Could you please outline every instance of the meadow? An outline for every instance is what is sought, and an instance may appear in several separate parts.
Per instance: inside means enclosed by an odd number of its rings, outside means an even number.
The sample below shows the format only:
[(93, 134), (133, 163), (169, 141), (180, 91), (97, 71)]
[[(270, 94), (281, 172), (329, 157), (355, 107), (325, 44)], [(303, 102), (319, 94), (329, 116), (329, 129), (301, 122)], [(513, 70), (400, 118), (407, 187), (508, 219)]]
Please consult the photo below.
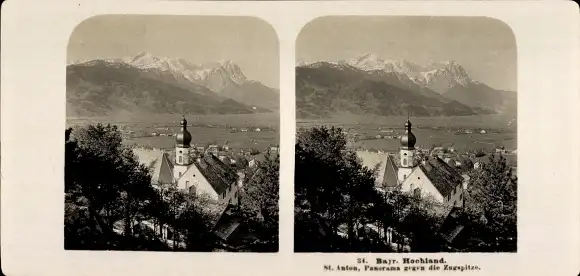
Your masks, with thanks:
[[(503, 146), (507, 150), (517, 149), (517, 123), (516, 116), (496, 115), (485, 115), (481, 116), (426, 117), (417, 117), (411, 118), (413, 132), (417, 139), (417, 147), (428, 148), (434, 146), (452, 146), (457, 150), (462, 151), (479, 149), (492, 150)], [(327, 119), (307, 120), (297, 120), (297, 128), (305, 128), (322, 125), (341, 127), (347, 132), (347, 136), (356, 134), (360, 136), (372, 137), (388, 135), (395, 136), (404, 133), (404, 124), (408, 117), (394, 116), (360, 116), (344, 115)], [(353, 143), (352, 147), (389, 151), (397, 151), (400, 144), (398, 139), (373, 139), (358, 140)], [(467, 129), (474, 133), (466, 133)], [(479, 132), (485, 130), (485, 135)]]
[[(222, 145), (227, 144), (231, 148), (254, 148), (263, 150), (272, 144), (277, 145), (279, 141), (279, 115), (275, 113), (260, 113), (262, 114), (194, 115), (186, 116), (188, 123), (188, 131), (192, 134), (192, 146), (206, 146), (211, 143)], [(183, 116), (176, 114), (169, 115), (152, 115), (113, 117), (67, 118), (67, 127), (78, 125), (100, 123), (117, 125), (125, 133), (132, 133), (124, 139), (124, 144), (151, 147), (162, 149), (172, 149), (175, 145), (175, 137), (169, 136), (180, 129), (179, 123)], [(152, 133), (156, 133), (165, 136), (152, 136)], [(240, 132), (243, 127), (248, 132)], [(254, 130), (260, 128), (259, 133)]]
[[(189, 124), (198, 125), (207, 125), (227, 127), (249, 127), (253, 126), (262, 127), (268, 127), (278, 129), (280, 123), (280, 115), (276, 112), (270, 113), (238, 114), (233, 114), (189, 115), (186, 116)], [(177, 114), (162, 114), (158, 115), (142, 114), (125, 114), (121, 116), (95, 117), (71, 117), (67, 118), (67, 125), (73, 125), (99, 122), (104, 123), (110, 123), (120, 125), (143, 124), (170, 125), (178, 126), (183, 115)]]

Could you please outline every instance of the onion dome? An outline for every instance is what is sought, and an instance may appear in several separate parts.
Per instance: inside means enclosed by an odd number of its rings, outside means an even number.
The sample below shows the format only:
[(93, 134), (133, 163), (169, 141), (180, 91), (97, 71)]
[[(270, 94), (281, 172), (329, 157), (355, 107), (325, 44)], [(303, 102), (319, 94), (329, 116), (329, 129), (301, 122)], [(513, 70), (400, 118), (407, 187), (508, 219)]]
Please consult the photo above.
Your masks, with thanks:
[(176, 144), (181, 147), (186, 147), (184, 148), (190, 147), (190, 145), (192, 138), (191, 134), (187, 131), (187, 121), (184, 117), (180, 122), (181, 126), (181, 131), (177, 133), (176, 138)]
[(405, 124), (405, 134), (402, 135), (400, 140), (402, 147), (408, 148), (410, 149), (414, 148), (414, 147), (416, 143), (416, 138), (412, 132), (411, 131), (411, 127), (412, 125), (410, 121), (408, 119), (407, 122)]

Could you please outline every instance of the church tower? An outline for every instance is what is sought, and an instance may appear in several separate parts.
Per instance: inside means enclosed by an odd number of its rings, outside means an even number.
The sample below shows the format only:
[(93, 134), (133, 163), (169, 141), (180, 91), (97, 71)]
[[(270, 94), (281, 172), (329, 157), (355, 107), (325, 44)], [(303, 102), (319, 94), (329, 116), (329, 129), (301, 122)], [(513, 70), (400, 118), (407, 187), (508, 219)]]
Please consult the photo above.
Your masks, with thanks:
[(192, 138), (191, 134), (187, 131), (187, 121), (184, 117), (180, 122), (181, 126), (181, 131), (177, 133), (176, 138), (176, 159), (173, 173), (175, 180), (182, 176), (181, 175), (187, 171), (187, 169), (191, 163), (190, 152), (190, 145)]
[(405, 124), (405, 134), (401, 136), (400, 143), (401, 141), (400, 156), (400, 167), (398, 170), (398, 180), (401, 184), (410, 174), (416, 165), (414, 159), (414, 155), (416, 139), (414, 135), (411, 131), (412, 124), (409, 119)]

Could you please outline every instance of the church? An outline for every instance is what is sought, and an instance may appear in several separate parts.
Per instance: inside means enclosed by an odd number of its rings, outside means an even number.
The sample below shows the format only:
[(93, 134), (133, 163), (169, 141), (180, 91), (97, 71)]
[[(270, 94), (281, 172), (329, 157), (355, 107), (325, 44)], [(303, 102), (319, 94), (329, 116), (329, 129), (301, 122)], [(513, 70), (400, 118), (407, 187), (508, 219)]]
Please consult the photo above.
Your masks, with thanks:
[(370, 168), (374, 168), (377, 163), (379, 164), (378, 170), (377, 183), (379, 187), (386, 190), (400, 187), (402, 191), (411, 193), (417, 196), (425, 197), (429, 196), (433, 198), (438, 202), (448, 206), (462, 207), (464, 202), (463, 193), (466, 184), (463, 176), (454, 168), (450, 166), (438, 157), (424, 159), (419, 162), (415, 157), (415, 145), (417, 141), (415, 136), (411, 130), (412, 123), (408, 119), (405, 125), (405, 132), (400, 138), (401, 146), (399, 150), (399, 165), (395, 162), (393, 156), (388, 154), (371, 156), (369, 153), (358, 153), (362, 160), (364, 165)]
[(136, 149), (134, 151), (141, 163), (152, 166), (152, 180), (154, 185), (158, 187), (167, 184), (176, 184), (179, 189), (187, 191), (193, 194), (208, 196), (216, 201), (236, 205), (239, 203), (239, 191), (241, 188), (242, 179), (231, 167), (222, 162), (219, 158), (212, 154), (207, 154), (193, 151), (191, 145), (192, 137), (187, 128), (187, 121), (184, 117), (180, 122), (181, 128), (176, 134), (175, 155), (175, 163), (172, 163), (167, 153), (159, 150), (155, 151)]

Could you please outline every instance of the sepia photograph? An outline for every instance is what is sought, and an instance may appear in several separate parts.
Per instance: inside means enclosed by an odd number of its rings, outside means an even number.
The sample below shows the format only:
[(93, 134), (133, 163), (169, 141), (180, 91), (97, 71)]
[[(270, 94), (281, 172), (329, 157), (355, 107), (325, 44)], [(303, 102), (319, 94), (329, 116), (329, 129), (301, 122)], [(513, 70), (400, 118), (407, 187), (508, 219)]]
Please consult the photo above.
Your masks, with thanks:
[(68, 44), (66, 73), (65, 188), (64, 249), (69, 250), (109, 250), (219, 252), (278, 252), (279, 148), (279, 58), (278, 39), (274, 29), (266, 22), (253, 17), (148, 15), (102, 15), (87, 19), (75, 27)]
[(296, 108), (294, 246), (295, 252), (517, 252), (517, 50), (515, 38), (509, 26), (498, 20), (485, 17), (375, 16), (329, 16), (315, 19), (303, 27), (296, 41)]

